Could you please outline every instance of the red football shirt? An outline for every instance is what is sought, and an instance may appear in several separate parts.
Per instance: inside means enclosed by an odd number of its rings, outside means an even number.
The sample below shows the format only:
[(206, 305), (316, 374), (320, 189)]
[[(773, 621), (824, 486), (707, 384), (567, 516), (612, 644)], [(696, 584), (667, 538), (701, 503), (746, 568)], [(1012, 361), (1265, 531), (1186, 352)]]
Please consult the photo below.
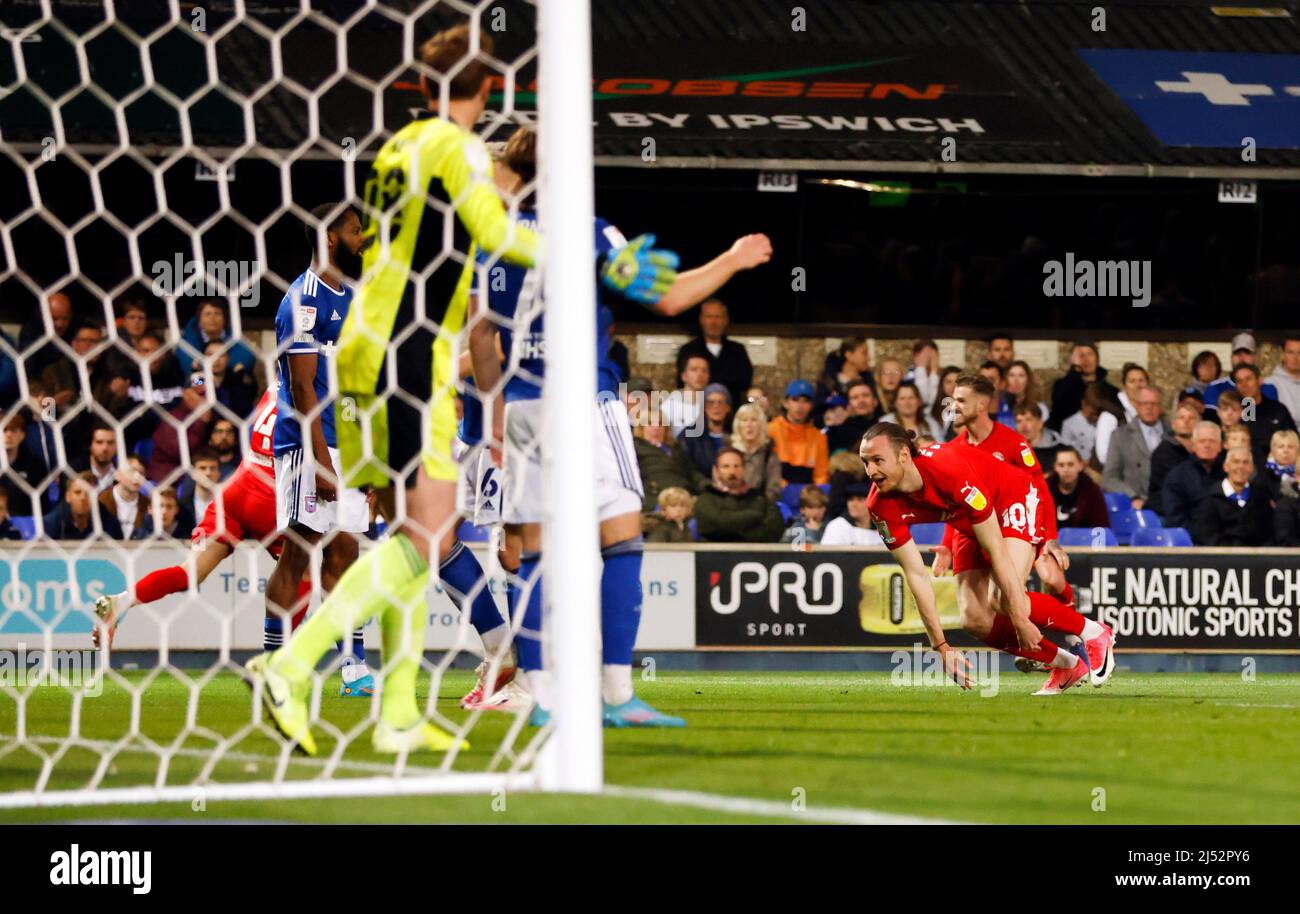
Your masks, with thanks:
[(273, 442), (274, 428), (277, 416), (277, 398), (274, 388), (269, 388), (264, 392), (253, 413), (253, 418), (249, 431), (249, 452), (245, 457), (243, 462), (245, 466), (256, 466), (260, 475), (274, 479)]
[(914, 461), (923, 481), (923, 488), (913, 493), (881, 493), (874, 483), (868, 497), (868, 506), (877, 529), (888, 548), (893, 551), (911, 541), (910, 524), (944, 522), (973, 538), (973, 526), (989, 517), (995, 510), (1005, 482), (1015, 482), (1020, 472), (978, 449), (956, 441), (928, 446), (918, 452)]
[[(1046, 529), (1046, 539), (1057, 539), (1057, 533), (1055, 505), (1047, 485), (1043, 469), (1027, 439), (1011, 428), (999, 422), (995, 422), (991, 433), (974, 447), (1030, 474), (1042, 505), (1047, 509), (1042, 512), (1041, 518)], [(953, 440), (967, 445), (971, 444), (967, 429), (963, 428)]]

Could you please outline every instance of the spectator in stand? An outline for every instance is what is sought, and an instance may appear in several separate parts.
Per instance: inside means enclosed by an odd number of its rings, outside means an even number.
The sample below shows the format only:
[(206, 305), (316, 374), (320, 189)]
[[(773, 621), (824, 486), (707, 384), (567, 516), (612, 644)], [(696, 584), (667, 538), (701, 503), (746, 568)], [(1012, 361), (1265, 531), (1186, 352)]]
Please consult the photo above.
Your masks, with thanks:
[(1273, 542), (1274, 528), (1273, 509), (1269, 485), (1260, 485), (1255, 476), (1255, 463), (1250, 449), (1238, 447), (1227, 451), (1224, 463), (1225, 478), (1216, 486), (1211, 487), (1194, 512), (1192, 532), (1194, 542), (1203, 546), (1242, 546), (1257, 547), (1269, 545)]
[(1047, 472), (1054, 466), (1055, 456), (1062, 443), (1057, 433), (1047, 428), (1041, 411), (1031, 402), (1025, 402), (1016, 408), (1016, 429), (1029, 443), (1040, 466)]
[(782, 477), (785, 484), (827, 483), (829, 478), (828, 460), (829, 454), (826, 437), (811, 422), (814, 388), (810, 381), (798, 379), (788, 383), (784, 403), (784, 415), (772, 419), (768, 425), (768, 434), (782, 463)]
[(1208, 388), (1211, 384), (1222, 376), (1222, 364), (1217, 354), (1209, 350), (1202, 350), (1193, 358), (1190, 371), (1191, 378), (1186, 390), (1194, 390), (1201, 394), (1203, 399)]
[(930, 414), (936, 425), (942, 429), (943, 434), (938, 440), (942, 442), (951, 440), (955, 434), (952, 424), (949, 408), (957, 380), (964, 372), (959, 366), (946, 366), (940, 375), (939, 390), (936, 400), (929, 410)]
[(678, 364), (687, 356), (701, 356), (708, 361), (710, 381), (726, 386), (732, 403), (742, 402), (746, 391), (753, 382), (753, 366), (744, 345), (727, 337), (726, 332), (729, 326), (729, 314), (727, 306), (715, 297), (702, 303), (699, 308), (698, 315), (700, 334), (682, 346), (678, 354)]
[(8, 493), (0, 487), (0, 540), (14, 541), (24, 539), (21, 531), (13, 525), (9, 510)]
[(842, 517), (847, 511), (847, 494), (849, 487), (864, 480), (866, 476), (866, 467), (856, 451), (841, 451), (829, 460), (830, 477), (828, 499), (828, 518)]
[(1006, 391), (1005, 372), (1002, 366), (988, 359), (979, 367), (979, 374), (987, 378), (994, 387), (996, 392), (996, 397), (991, 401), (991, 405), (996, 404), (996, 410), (991, 413), (996, 421), (1010, 428), (1015, 428), (1014, 410), (1011, 404), (1011, 399)]
[(123, 539), (123, 532), (117, 518), (96, 502), (96, 478), (89, 472), (67, 477), (63, 487), (64, 498), (58, 507), (45, 515), (43, 519), (44, 536), (56, 540), (85, 540), (95, 538)]
[(846, 398), (837, 394), (829, 398), (822, 404), (823, 410), (821, 417), (823, 435), (831, 430), (843, 423), (848, 417)]
[(192, 468), (187, 475), (183, 477), (178, 488), (178, 500), (182, 513), (200, 520), (203, 517), (208, 505), (219, 496), (220, 487), (219, 464), (216, 453), (204, 445), (192, 452)]
[[(152, 482), (162, 485), (170, 485), (174, 483), (172, 476), (183, 463), (180, 435), (184, 433), (188, 447), (188, 453), (192, 456), (204, 443), (210, 415), (210, 406), (204, 397), (201, 385), (185, 387), (177, 405), (169, 411), (169, 419), (159, 423), (152, 437), (153, 444), (148, 463), (148, 477)], [(182, 507), (185, 500), (182, 494)], [(201, 513), (194, 516), (201, 518)]]
[(846, 514), (828, 521), (819, 543), (824, 546), (874, 546), (883, 545), (883, 540), (872, 525), (872, 518), (867, 506), (872, 484), (865, 482), (859, 482), (848, 487), (847, 492)]
[(896, 423), (909, 431), (913, 431), (917, 434), (928, 434), (937, 441), (942, 433), (942, 429), (934, 421), (926, 409), (916, 385), (910, 382), (901, 382), (896, 392), (894, 402), (894, 410), (882, 417), (881, 421)]
[(730, 394), (725, 386), (711, 382), (703, 392), (704, 410), (703, 432), (697, 432), (696, 428), (687, 428), (679, 437), (679, 441), (697, 473), (706, 478), (711, 474), (718, 450), (724, 445), (731, 409)]
[(1102, 485), (1106, 491), (1122, 494), (1130, 498), (1132, 509), (1137, 510), (1144, 508), (1147, 500), (1152, 456), (1161, 443), (1173, 440), (1170, 424), (1163, 414), (1162, 391), (1154, 385), (1144, 387), (1135, 394), (1134, 401), (1136, 416), (1113, 434)]
[(24, 407), (16, 411), (8, 419), (4, 427), (4, 469), (0, 487), (6, 494), (8, 504), (16, 515), (29, 517), (44, 513), (51, 505), (45, 505), (43, 496), (48, 486), (46, 478), (50, 470), (36, 454), (26, 446), (29, 415)]
[(897, 359), (887, 358), (881, 361), (876, 373), (875, 386), (877, 396), (880, 401), (882, 411), (887, 412), (893, 410), (893, 398), (903, 380), (903, 366)]
[(784, 485), (782, 478), (782, 464), (768, 435), (766, 422), (761, 409), (757, 405), (747, 403), (737, 410), (732, 423), (732, 431), (727, 444), (742, 454), (746, 482), (752, 489), (763, 491), (769, 499), (775, 500), (779, 497)]
[(189, 540), (195, 524), (194, 519), (181, 510), (175, 489), (170, 487), (161, 487), (156, 489), (152, 498), (151, 510), (146, 512), (142, 526), (138, 528), (132, 536), (134, 540), (170, 539)]
[(1160, 500), (1165, 526), (1191, 528), (1196, 510), (1211, 488), (1223, 479), (1223, 464), (1222, 429), (1215, 423), (1202, 420), (1193, 428), (1191, 457), (1180, 463), (1169, 472), (1162, 487)]
[(819, 543), (825, 530), (828, 499), (826, 493), (816, 486), (806, 486), (799, 492), (799, 514), (782, 534), (780, 542), (798, 545)]
[(643, 529), (646, 542), (669, 543), (690, 543), (695, 541), (690, 531), (688, 523), (691, 517), (695, 499), (688, 490), (678, 487), (671, 487), (661, 492), (657, 499), (658, 513), (643, 515)]
[(1252, 448), (1250, 431), (1243, 422), (1223, 428), (1223, 450), (1225, 451), (1240, 447)]
[(1051, 473), (1047, 477), (1048, 488), (1056, 507), (1057, 527), (1097, 528), (1109, 526), (1109, 515), (1102, 490), (1085, 471), (1085, 463), (1079, 451), (1069, 445), (1062, 445), (1057, 449)]
[(1243, 397), (1234, 389), (1229, 389), (1220, 394), (1216, 402), (1216, 409), (1205, 416), (1209, 421), (1214, 421), (1225, 429), (1241, 423), (1243, 411)]
[(1276, 480), (1279, 493), (1290, 496), (1297, 492), (1297, 458), (1300, 454), (1300, 437), (1295, 430), (1279, 430), (1273, 434), (1269, 453), (1265, 465), (1266, 469)]
[(215, 418), (209, 428), (207, 444), (218, 456), (220, 478), (223, 482), (231, 476), (239, 466), (241, 456), (239, 450), (238, 431), (233, 422), (224, 418)]
[(764, 388), (759, 385), (751, 385), (747, 390), (745, 396), (746, 402), (757, 405), (762, 411), (765, 417), (765, 421), (771, 420), (772, 414), (770, 400)]
[(143, 526), (149, 511), (147, 499), (142, 496), (142, 488), (146, 480), (144, 463), (138, 457), (132, 456), (115, 473), (115, 484), (101, 493), (98, 498), (98, 503), (117, 519), (126, 539), (137, 539), (137, 534)]
[(125, 431), (127, 449), (134, 449), (137, 443), (151, 437), (163, 421), (162, 416), (178, 407), (189, 384), (180, 367), (179, 361), (169, 347), (164, 347), (161, 337), (152, 332), (145, 332), (137, 342), (137, 362), (131, 369), (133, 373), (128, 386), (128, 401), (120, 411), (112, 410), (115, 416), (120, 418), (144, 404), (150, 407), (138, 418), (132, 421)]
[(1281, 547), (1300, 547), (1300, 497), (1283, 497), (1278, 498), (1274, 513), (1274, 545)]
[(205, 363), (210, 373), (210, 381), (215, 392), (216, 400), (237, 418), (246, 419), (250, 417), (259, 396), (257, 385), (249, 371), (233, 372), (229, 371), (229, 358), (221, 342), (213, 341), (208, 343), (205, 353)]
[(1104, 466), (1109, 458), (1109, 445), (1111, 437), (1118, 428), (1132, 421), (1137, 416), (1136, 401), (1138, 393), (1149, 384), (1149, 375), (1143, 367), (1133, 363), (1125, 363), (1122, 369), (1121, 376), (1123, 388), (1117, 395), (1119, 410), (1103, 412), (1098, 418), (1096, 439), (1094, 450), (1099, 462)]
[(634, 448), (645, 495), (643, 511), (652, 511), (657, 502), (659, 494), (671, 488), (681, 488), (693, 493), (699, 491), (701, 485), (681, 444), (671, 435), (671, 429), (657, 418), (644, 424), (635, 425), (633, 429)]
[(1015, 359), (1013, 338), (1005, 333), (998, 333), (989, 337), (987, 341), (986, 360), (995, 363), (1006, 373)]
[(1100, 470), (1100, 462), (1095, 459), (1096, 427), (1100, 417), (1109, 411), (1117, 408), (1108, 397), (1105, 388), (1098, 384), (1088, 387), (1078, 412), (1068, 418), (1062, 426), (1060, 437), (1063, 443), (1070, 445), (1078, 450), (1087, 466), (1092, 466)]
[(694, 429), (696, 434), (702, 433), (703, 401), (702, 393), (710, 382), (708, 360), (702, 356), (688, 355), (683, 358), (679, 357), (678, 366), (679, 389), (672, 392), (662, 403), (663, 418), (673, 431), (674, 437), (678, 437), (688, 429)]
[(1017, 409), (1023, 404), (1035, 405), (1039, 408), (1042, 420), (1045, 424), (1050, 412), (1042, 398), (1038, 383), (1034, 374), (1028, 363), (1022, 360), (1015, 360), (1006, 368), (1005, 389), (1006, 396), (1010, 403), (1014, 415)]
[(858, 444), (863, 433), (880, 419), (881, 413), (875, 391), (871, 384), (865, 381), (859, 381), (849, 386), (847, 397), (847, 414), (843, 422), (825, 430), (829, 452), (832, 456), (838, 452), (847, 450), (856, 455), (858, 451)]
[[(753, 490), (745, 482), (743, 456), (733, 448), (723, 448), (718, 455), (711, 484), (698, 498), (695, 505), (697, 528), (701, 540), (708, 542), (735, 542), (772, 543), (778, 541), (784, 526), (781, 514), (774, 502), (768, 499), (761, 490)], [(811, 409), (811, 395), (807, 406)]]
[[(1106, 369), (1099, 365), (1098, 352), (1094, 344), (1087, 342), (1076, 342), (1072, 347), (1068, 372), (1053, 384), (1051, 411), (1048, 422), (1049, 427), (1064, 433), (1064, 423), (1081, 410), (1085, 394), (1091, 385), (1099, 384), (1102, 398), (1118, 403), (1118, 390), (1106, 381)], [(1088, 453), (1084, 455), (1085, 463), (1090, 459), (1092, 447), (1089, 443)]]
[[(1257, 458), (1257, 465), (1262, 467), (1266, 460), (1273, 434), (1280, 430), (1296, 430), (1296, 425), (1286, 407), (1275, 398), (1271, 399), (1263, 393), (1259, 369), (1254, 364), (1240, 363), (1233, 368), (1232, 377), (1243, 404), (1243, 419), (1250, 433), (1252, 450)], [(1247, 403), (1253, 403), (1253, 411), (1245, 407)]]
[(34, 513), (43, 514), (57, 507), (62, 499), (60, 487), (60, 474), (56, 471), (68, 457), (66, 450), (60, 451), (62, 443), (52, 404), (38, 381), (29, 381), (30, 396), (27, 405), (30, 415), (24, 447), (36, 463), (49, 478), (41, 494), (40, 505)]
[(4, 343), (0, 347), (0, 409), (7, 410), (20, 400), (21, 393), (16, 359), (20, 356), (17, 344), (7, 333), (0, 331), (0, 340)]
[(116, 435), (114, 429), (102, 420), (97, 420), (93, 423), (88, 447), (84, 453), (71, 462), (74, 470), (90, 473), (96, 484), (96, 496), (113, 485), (118, 464), (118, 452)]
[(929, 339), (919, 340), (912, 348), (912, 365), (904, 376), (904, 380), (914, 383), (920, 393), (927, 410), (931, 409), (940, 397), (940, 382), (941, 370), (939, 364), (939, 353), (937, 343)]
[(838, 395), (847, 401), (848, 386), (863, 380), (874, 383), (870, 367), (870, 346), (866, 337), (856, 336), (843, 339), (837, 350), (826, 356), (822, 373), (817, 380), (815, 395), (814, 422), (822, 425), (822, 415), (828, 400)]
[[(1205, 391), (1206, 406), (1212, 408), (1217, 404), (1219, 396), (1225, 391), (1237, 388), (1235, 377), (1235, 369), (1242, 364), (1255, 366), (1257, 345), (1255, 336), (1246, 330), (1235, 335), (1232, 341), (1232, 365), (1228, 375), (1211, 383)], [(1259, 387), (1263, 398), (1277, 400), (1279, 396), (1278, 389), (1271, 383), (1264, 383)]]
[(135, 349), (144, 333), (148, 330), (148, 314), (145, 298), (136, 294), (128, 294), (119, 301), (116, 310), (116, 323), (119, 339), (128, 349)]
[(199, 304), (195, 314), (182, 330), (181, 343), (176, 352), (182, 375), (188, 376), (195, 368), (200, 359), (207, 351), (207, 344), (213, 340), (228, 345), (229, 364), (228, 371), (232, 373), (247, 372), (251, 374), (256, 361), (251, 351), (242, 341), (232, 339), (225, 307), (218, 300), (204, 299)]
[(1287, 408), (1295, 425), (1300, 426), (1300, 336), (1289, 336), (1283, 341), (1280, 361), (1269, 378), (1277, 392), (1277, 400)]
[(43, 308), (21, 325), (18, 342), (18, 351), (25, 351), (34, 344), (44, 341), (41, 345), (25, 358), (26, 375), (29, 380), (40, 376), (46, 366), (63, 354), (52, 338), (57, 337), (70, 344), (74, 333), (79, 325), (73, 314), (71, 301), (68, 295), (62, 292), (52, 293), (45, 301)]
[(1171, 421), (1171, 436), (1162, 441), (1151, 456), (1151, 466), (1147, 490), (1148, 495), (1145, 507), (1163, 515), (1161, 495), (1165, 480), (1172, 469), (1189, 458), (1192, 451), (1192, 433), (1200, 418), (1201, 410), (1196, 400), (1187, 397), (1179, 404)]
[[(104, 330), (96, 324), (85, 322), (74, 332), (71, 346), (78, 357), (76, 361), (62, 356), (45, 367), (41, 381), (47, 392), (54, 396), (59, 416), (66, 416), (70, 410), (58, 405), (60, 389), (71, 393), (70, 406), (75, 409), (78, 403), (86, 405), (62, 425), (65, 446), (70, 453), (80, 452), (87, 447), (99, 411), (91, 409), (91, 404), (105, 405), (104, 394), (112, 389), (116, 372), (113, 366), (117, 363), (106, 357), (112, 350), (104, 344)], [(78, 363), (84, 359), (89, 388), (82, 385)]]

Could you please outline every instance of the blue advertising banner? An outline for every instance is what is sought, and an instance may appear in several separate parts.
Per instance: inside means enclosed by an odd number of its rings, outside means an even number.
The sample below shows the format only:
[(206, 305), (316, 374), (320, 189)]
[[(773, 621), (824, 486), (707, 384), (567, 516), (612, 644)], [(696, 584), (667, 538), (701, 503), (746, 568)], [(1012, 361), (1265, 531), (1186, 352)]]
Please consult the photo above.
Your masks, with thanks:
[(1300, 149), (1300, 55), (1161, 51), (1122, 49), (1082, 49), (1077, 52), (1099, 78), (1140, 118), (1149, 130), (1166, 146), (1241, 148), (1246, 137), (1252, 138), (1258, 148)]

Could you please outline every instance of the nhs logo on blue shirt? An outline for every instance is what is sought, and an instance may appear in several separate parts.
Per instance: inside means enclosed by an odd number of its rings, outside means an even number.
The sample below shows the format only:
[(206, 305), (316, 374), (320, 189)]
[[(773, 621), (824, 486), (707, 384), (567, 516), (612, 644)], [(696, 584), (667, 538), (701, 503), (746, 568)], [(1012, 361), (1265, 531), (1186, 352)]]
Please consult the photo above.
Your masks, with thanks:
[(1241, 148), (1247, 136), (1260, 148), (1300, 149), (1300, 55), (1157, 51), (1118, 49), (1084, 49), (1077, 52), (1087, 65), (1143, 122), (1165, 146)]

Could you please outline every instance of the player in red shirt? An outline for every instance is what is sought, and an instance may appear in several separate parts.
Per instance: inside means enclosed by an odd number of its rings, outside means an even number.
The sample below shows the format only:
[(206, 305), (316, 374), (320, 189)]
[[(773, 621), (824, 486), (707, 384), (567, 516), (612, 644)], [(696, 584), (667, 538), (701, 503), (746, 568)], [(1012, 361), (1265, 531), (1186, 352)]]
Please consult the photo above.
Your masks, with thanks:
[[(282, 539), (277, 535), (274, 473), (272, 459), (272, 438), (276, 415), (276, 397), (273, 389), (268, 389), (259, 402), (251, 425), (249, 453), (207, 509), (190, 537), (195, 551), (191, 561), (150, 572), (123, 593), (101, 596), (96, 600), (95, 611), (100, 621), (93, 634), (94, 644), (99, 645), (102, 631), (106, 633), (110, 647), (120, 616), (134, 605), (146, 604), (189, 589), (193, 567), (193, 586), (197, 588), (243, 539), (259, 540), (273, 556), (278, 554)], [(305, 614), (311, 589), (310, 580), (305, 580), (299, 584), (298, 607), (291, 619), (295, 627)], [(334, 581), (322, 580), (323, 588), (329, 591)]]
[(969, 664), (948, 645), (939, 622), (931, 576), (910, 533), (910, 523), (945, 522), (979, 546), (953, 554), (963, 629), (990, 646), (1043, 663), (1053, 670), (1053, 681), (1038, 694), (1057, 694), (1085, 679), (1090, 669), (1085, 655), (1064, 650), (1042, 637), (1039, 625), (1079, 635), (1087, 620), (1045, 594), (1026, 594), (1024, 580), (1035, 551), (1027, 520), (1033, 488), (1024, 472), (964, 444), (933, 445), (916, 451), (911, 435), (894, 423), (877, 423), (864, 436), (860, 451), (873, 485), (867, 504), (882, 538), (903, 570), (934, 648), (942, 654), (945, 669), (965, 688), (970, 688)]
[[(1033, 564), (1046, 591), (1068, 607), (1074, 609), (1074, 594), (1064, 574), (1069, 564), (1068, 554), (1057, 543), (1055, 508), (1043, 471), (1029, 442), (1017, 432), (994, 420), (989, 411), (997, 391), (988, 379), (980, 375), (964, 375), (956, 380), (951, 406), (953, 427), (961, 430), (954, 440), (971, 445), (1027, 473), (1034, 487), (1034, 495), (1028, 499), (1027, 506), (1037, 510), (1025, 515), (1027, 529), (1038, 551)], [(936, 548), (933, 567), (935, 576), (943, 575), (952, 558), (952, 551), (979, 548), (972, 540), (954, 532), (949, 526), (942, 546)], [(1095, 687), (1104, 684), (1113, 669), (1113, 659), (1108, 659), (1103, 647), (1113, 647), (1093, 638), (1094, 655), (1088, 656), (1091, 667), (1090, 681)], [(1072, 648), (1081, 638), (1072, 634), (1065, 637)], [(1028, 671), (1031, 661), (1021, 660), (1016, 665)]]

